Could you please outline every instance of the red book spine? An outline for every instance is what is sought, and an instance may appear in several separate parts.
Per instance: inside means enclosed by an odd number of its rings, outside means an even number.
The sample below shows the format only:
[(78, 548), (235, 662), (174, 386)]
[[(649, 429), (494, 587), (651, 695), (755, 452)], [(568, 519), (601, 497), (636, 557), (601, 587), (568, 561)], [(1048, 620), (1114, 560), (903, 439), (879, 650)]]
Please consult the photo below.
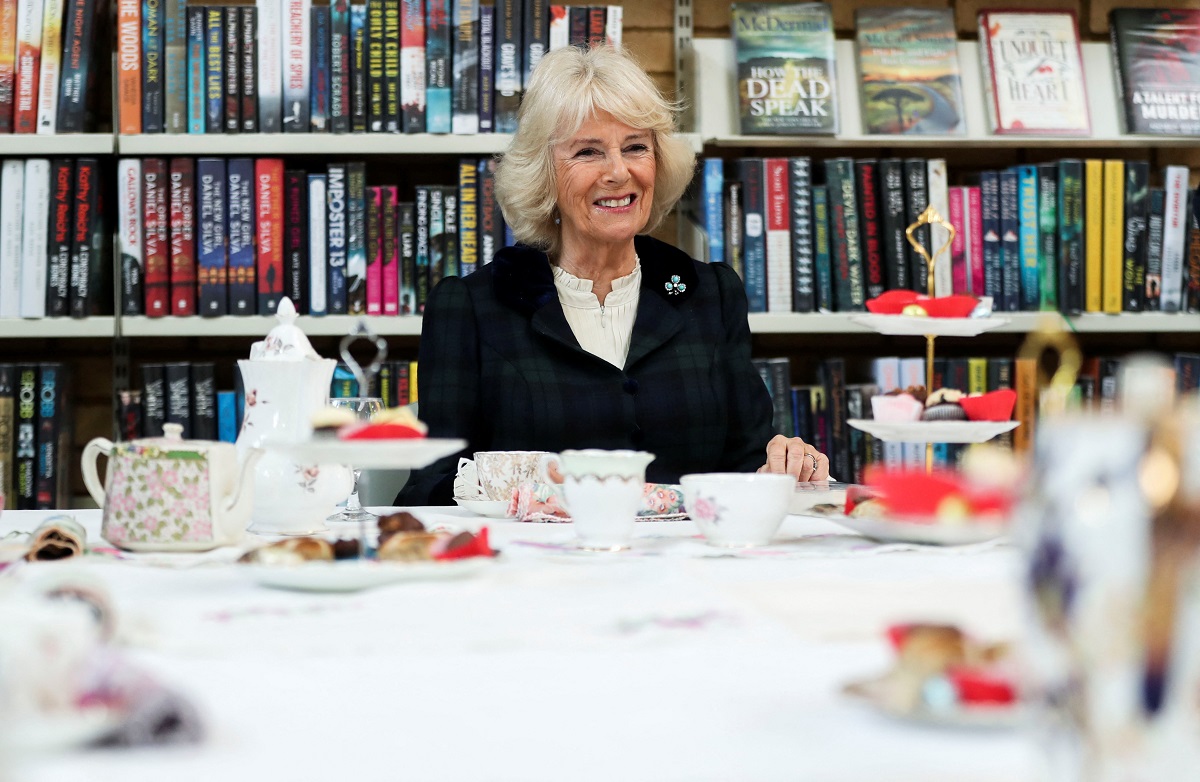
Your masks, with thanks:
[(968, 247), (963, 220), (966, 207), (964, 187), (951, 187), (948, 192), (949, 222), (957, 228), (950, 249), (951, 256), (952, 290), (953, 294), (962, 294), (967, 292), (968, 277), (967, 258), (966, 254)]
[(984, 267), (983, 259), (984, 255), (983, 236), (981, 190), (979, 186), (969, 186), (966, 191), (969, 232), (967, 239), (969, 246), (970, 269), (968, 279), (971, 294), (981, 297), (984, 293)]
[(171, 314), (177, 316), (190, 316), (196, 314), (196, 265), (194, 187), (195, 178), (194, 161), (190, 158), (172, 158), (170, 165), (170, 286)]
[[(399, 300), (399, 286), (400, 260), (398, 234), (398, 190), (395, 184), (381, 187), (381, 241), (383, 314), (388, 315), (400, 315)], [(389, 224), (393, 227), (390, 231), (386, 228)]]
[(368, 315), (379, 315), (383, 313), (383, 289), (382, 268), (383, 260), (381, 236), (382, 232), (382, 206), (383, 202), (381, 188), (376, 186), (366, 188), (366, 234), (365, 250), (367, 262), (366, 277), (366, 311)]
[(0, 0), (0, 133), (11, 133), (12, 127), (16, 74), (17, 19), (17, 0)]
[(16, 88), (14, 114), (14, 133), (36, 133), (37, 109), (42, 37), (42, 3), (23, 2), (18, 4), (16, 67)]
[(145, 301), (145, 314), (150, 317), (163, 317), (169, 313), (170, 269), (170, 243), (167, 168), (165, 160), (158, 158), (145, 158), (143, 162), (143, 197), (145, 269), (144, 281)]
[(259, 158), (255, 163), (257, 230), (258, 251), (257, 264), (258, 311), (263, 314), (274, 314), (283, 295), (284, 285), (284, 252), (283, 248), (284, 230), (284, 164), (281, 158)]

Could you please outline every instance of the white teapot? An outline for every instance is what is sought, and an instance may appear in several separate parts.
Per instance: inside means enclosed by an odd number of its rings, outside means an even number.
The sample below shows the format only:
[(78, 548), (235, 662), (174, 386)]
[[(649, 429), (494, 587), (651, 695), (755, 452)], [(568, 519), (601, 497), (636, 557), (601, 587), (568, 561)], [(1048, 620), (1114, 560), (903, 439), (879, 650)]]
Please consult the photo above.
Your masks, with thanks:
[[(282, 297), (277, 313), (278, 324), (263, 342), (253, 343), (250, 360), (239, 360), (245, 395), (242, 427), (236, 445), (243, 458), (254, 449), (272, 444), (300, 443), (312, 437), (311, 416), (327, 404), (336, 360), (321, 358), (296, 324), (296, 311), (290, 300)], [(251, 532), (267, 534), (306, 535), (327, 530), (324, 521), (353, 490), (351, 469), (339, 464), (301, 464), (267, 446), (265, 455), (258, 462), (255, 473), (255, 491)]]
[[(181, 439), (182, 426), (169, 423), (163, 425), (164, 436), (116, 444), (104, 438), (95, 438), (86, 445), (81, 458), (84, 483), (91, 496), (103, 509), (102, 538), (121, 548), (138, 551), (202, 551), (239, 542), (248, 524), (253, 500), (253, 488), (248, 476), (262, 452), (250, 452), (240, 466), (234, 444)], [(109, 457), (104, 484), (98, 478), (97, 459), (102, 454)]]

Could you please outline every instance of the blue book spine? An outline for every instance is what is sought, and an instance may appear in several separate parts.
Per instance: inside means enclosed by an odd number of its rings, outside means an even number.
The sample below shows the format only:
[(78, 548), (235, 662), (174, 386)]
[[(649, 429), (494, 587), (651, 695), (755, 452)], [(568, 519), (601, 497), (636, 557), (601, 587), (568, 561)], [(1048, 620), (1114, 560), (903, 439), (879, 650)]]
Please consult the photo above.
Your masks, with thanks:
[(188, 65), (187, 88), (187, 133), (204, 133), (206, 128), (206, 72), (205, 68), (206, 48), (205, 7), (188, 5), (187, 10), (187, 55)]
[(813, 237), (813, 257), (815, 280), (816, 307), (818, 312), (833, 312), (832, 261), (830, 243), (828, 188), (823, 185), (812, 187)]
[(761, 158), (745, 158), (737, 160), (737, 170), (743, 185), (744, 207), (743, 259), (745, 274), (745, 283), (750, 312), (766, 312), (766, 256), (764, 211), (765, 201), (763, 162)]
[(206, 123), (206, 131), (210, 133), (224, 133), (224, 85), (223, 62), (224, 16), (222, 6), (206, 7), (205, 91)]
[(163, 31), (164, 14), (160, 0), (144, 0), (142, 4), (142, 133), (161, 133), (163, 129), (164, 82), (163, 65), (164, 40)]
[(507, 224), (504, 225), (504, 247), (510, 247), (516, 244), (515, 236), (512, 231), (511, 227)]
[(1002, 254), (1000, 212), (1000, 193), (999, 174), (995, 171), (983, 171), (980, 175), (981, 225), (983, 244), (984, 295), (992, 297), (995, 309), (1000, 310), (1002, 306), (1003, 287), (1002, 282)]
[(1024, 311), (1037, 311), (1040, 307), (1040, 279), (1039, 252), (1040, 246), (1038, 196), (1038, 176), (1037, 167), (1032, 165), (1017, 166), (1020, 275), (1020, 289), (1019, 310)]
[(367, 105), (366, 50), (366, 34), (367, 8), (365, 3), (349, 5), (350, 75), (350, 131), (355, 132), (365, 132), (367, 128), (366, 109)]
[(428, 0), (426, 18), (426, 62), (427, 68), (426, 91), (426, 132), (431, 133), (450, 133), (452, 128), (451, 49), (449, 19), (449, 0)]
[(1021, 270), (1019, 204), (1019, 179), (1016, 167), (1003, 170), (1000, 175), (1001, 274), (1001, 311), (1018, 311), (1020, 303), (1020, 276)]
[(202, 316), (216, 316), (228, 314), (226, 218), (226, 166), (224, 158), (202, 158), (197, 161), (197, 179), (199, 210), (199, 229), (197, 259), (197, 272), (200, 304), (199, 311)]
[(229, 267), (229, 299), (230, 313), (236, 315), (252, 315), (256, 313), (257, 288), (256, 283), (255, 248), (256, 243), (254, 197), (255, 193), (254, 160), (250, 158), (236, 158), (228, 161), (228, 189), (227, 193), (228, 213), (227, 227)]
[(327, 171), (327, 246), (328, 290), (327, 310), (329, 314), (346, 314), (348, 310), (346, 265), (348, 248), (347, 225), (347, 170), (345, 164), (329, 164)]
[(217, 396), (217, 432), (218, 440), (222, 442), (235, 442), (238, 434), (237, 395), (235, 391), (218, 391)]
[(724, 218), (723, 205), (724, 183), (724, 163), (722, 158), (705, 158), (703, 172), (703, 221), (708, 241), (708, 261), (713, 262), (725, 262), (724, 241)]
[(330, 6), (313, 6), (311, 10), (311, 31), (312, 37), (310, 70), (311, 74), (310, 107), (310, 127), (312, 132), (325, 132), (329, 131), (330, 85)]

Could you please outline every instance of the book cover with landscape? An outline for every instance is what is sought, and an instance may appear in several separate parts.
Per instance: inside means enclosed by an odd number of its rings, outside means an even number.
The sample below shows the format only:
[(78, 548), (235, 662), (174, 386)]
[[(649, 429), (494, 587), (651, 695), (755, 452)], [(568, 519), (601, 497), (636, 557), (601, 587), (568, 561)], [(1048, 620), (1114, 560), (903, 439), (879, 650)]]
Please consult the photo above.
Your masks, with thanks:
[(1194, 135), (1200, 133), (1200, 9), (1143, 9), (1123, 8), (1113, 10), (1110, 27), (1119, 93), (1123, 103), (1126, 132), (1162, 135)]
[(1091, 131), (1077, 25), (1074, 13), (1067, 11), (984, 11), (979, 14), (980, 54), (992, 133), (1000, 134), (1075, 135), (1088, 136)]
[(834, 66), (834, 35), (830, 6), (824, 3), (778, 4), (735, 4), (732, 8), (732, 35), (735, 46), (741, 134), (832, 134), (838, 131)]
[(872, 134), (961, 135), (965, 130), (960, 70), (957, 51), (957, 36), (952, 9), (896, 8), (859, 8), (856, 15), (857, 47), (860, 76), (864, 132)]

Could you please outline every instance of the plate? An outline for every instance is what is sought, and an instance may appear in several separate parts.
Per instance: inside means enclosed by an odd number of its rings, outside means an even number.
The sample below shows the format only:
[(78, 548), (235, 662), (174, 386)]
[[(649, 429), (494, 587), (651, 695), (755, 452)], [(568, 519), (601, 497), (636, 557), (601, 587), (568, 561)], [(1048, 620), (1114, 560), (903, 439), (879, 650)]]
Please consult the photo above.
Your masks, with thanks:
[(1023, 724), (1028, 713), (1021, 705), (994, 705), (967, 707), (960, 706), (944, 710), (936, 710), (921, 706), (906, 708), (885, 698), (882, 691), (887, 685), (887, 678), (848, 683), (842, 690), (847, 694), (862, 700), (881, 713), (894, 718), (923, 725), (972, 729), (1009, 729), (1018, 727)]
[(1009, 323), (1009, 318), (993, 316), (976, 318), (943, 318), (897, 315), (871, 314), (856, 314), (849, 319), (853, 322), (865, 326), (879, 334), (897, 336), (953, 336), (970, 337), (995, 329)]
[(105, 737), (115, 730), (121, 723), (121, 716), (116, 710), (106, 707), (96, 706), (72, 711), (65, 714), (35, 718), (23, 718), (15, 723), (6, 725), (5, 734), (0, 741), (9, 750), (19, 755), (33, 755), (58, 752), (88, 745)]
[(509, 519), (508, 509), (510, 504), (508, 501), (474, 500), (455, 497), (454, 500), (457, 505), (476, 515), (496, 519)]
[(1019, 421), (928, 421), (884, 422), (871, 419), (851, 419), (846, 422), (853, 428), (864, 431), (886, 442), (982, 443), (1019, 426)]
[(450, 579), (467, 577), (475, 574), (492, 562), (488, 557), (474, 557), (460, 560), (413, 562), (385, 562), (352, 560), (329, 562), (310, 562), (298, 565), (243, 565), (255, 581), (261, 585), (275, 588), (311, 592), (352, 592), (399, 582)]
[(823, 514), (822, 517), (848, 528), (866, 537), (883, 542), (897, 542), (944, 546), (967, 545), (981, 543), (997, 539), (1007, 534), (1008, 526), (1001, 524), (984, 522), (942, 523), (925, 523), (850, 516), (845, 514)]
[(300, 464), (342, 464), (364, 469), (417, 469), (427, 466), (437, 460), (463, 450), (467, 444), (465, 440), (446, 438), (418, 438), (379, 440), (341, 440), (331, 438), (313, 440), (297, 443), (264, 443), (263, 448), (282, 453)]
[(792, 515), (807, 515), (815, 505), (831, 504), (841, 508), (845, 506), (848, 484), (832, 481), (819, 481), (817, 482), (798, 482), (788, 507), (788, 513)]

